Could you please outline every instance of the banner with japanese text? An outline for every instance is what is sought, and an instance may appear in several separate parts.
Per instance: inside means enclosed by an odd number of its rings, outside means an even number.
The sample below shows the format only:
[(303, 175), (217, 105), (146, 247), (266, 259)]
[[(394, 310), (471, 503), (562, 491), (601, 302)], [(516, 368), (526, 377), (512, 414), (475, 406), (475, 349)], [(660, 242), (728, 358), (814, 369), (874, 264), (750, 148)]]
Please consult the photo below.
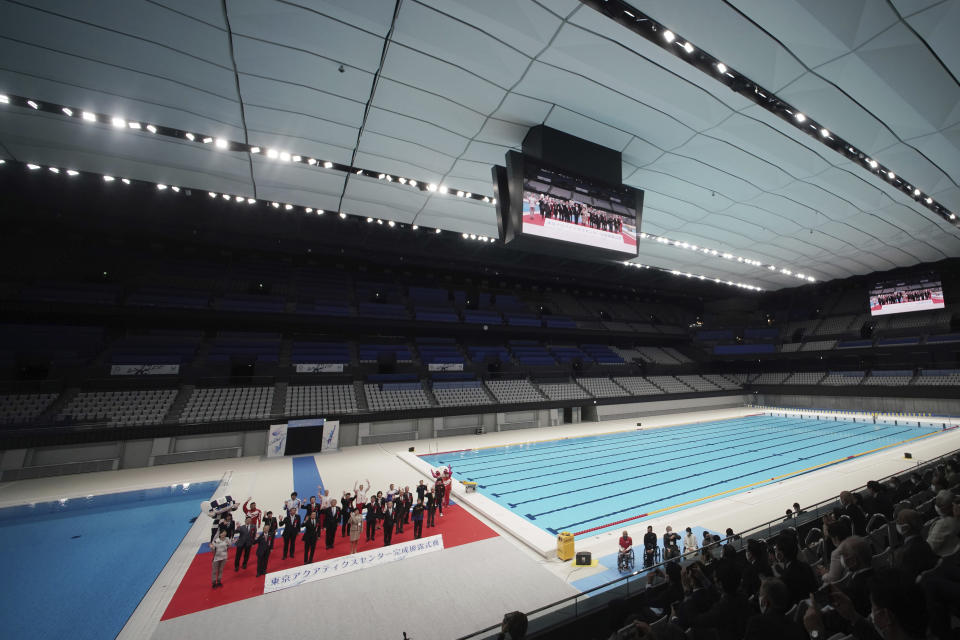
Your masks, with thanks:
[(443, 549), (442, 534), (362, 552), (270, 573), (265, 578), (263, 593), (269, 593), (348, 573), (359, 570), (382, 565), (422, 555)]

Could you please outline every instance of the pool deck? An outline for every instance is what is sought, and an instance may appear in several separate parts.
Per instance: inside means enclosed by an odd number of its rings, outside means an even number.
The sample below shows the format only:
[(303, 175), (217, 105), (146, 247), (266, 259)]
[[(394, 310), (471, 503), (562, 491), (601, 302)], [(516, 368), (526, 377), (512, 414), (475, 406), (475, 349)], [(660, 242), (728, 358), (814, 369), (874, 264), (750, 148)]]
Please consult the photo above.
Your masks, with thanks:
[[(608, 570), (603, 566), (579, 568), (555, 559), (555, 539), (532, 525), (521, 527), (523, 520), (476, 493), (466, 494), (457, 481), (452, 498), (501, 535), (496, 544), (473, 543), (440, 552), (440, 556), (456, 553), (455, 562), (441, 564), (471, 586), (476, 610), (460, 625), (442, 627), (443, 632), (458, 632), (496, 623), (506, 610), (540, 607), (576, 590), (569, 584)], [(667, 524), (678, 530), (689, 525), (721, 532), (729, 526), (738, 531), (782, 516), (795, 500), (806, 506), (835, 496), (840, 489), (857, 488), (872, 479), (909, 469), (925, 461), (960, 448), (960, 428), (936, 436), (739, 493), (648, 520), (629, 531), (636, 541), (648, 523), (660, 534)], [(240, 501), (251, 495), (263, 509), (277, 510), (294, 485), (291, 458), (240, 458), (87, 474), (0, 484), (0, 506), (194, 481), (222, 480), (225, 484), (217, 493), (230, 493)], [(324, 485), (335, 495), (369, 478), (375, 488), (386, 488), (390, 482), (414, 486), (427, 472), (426, 463), (406, 450), (413, 445), (417, 454), (636, 430), (636, 419), (579, 424), (347, 448), (339, 452), (315, 457)], [(254, 629), (269, 612), (297, 604), (304, 586), (160, 623), (160, 618), (196, 551), (197, 545), (209, 538), (209, 521), (202, 517), (196, 522), (118, 638), (171, 638), (188, 628), (194, 637), (214, 631), (226, 621), (231, 629)], [(385, 634), (400, 637), (402, 631), (421, 630), (415, 638), (442, 637), (417, 622), (448, 615), (437, 610), (435, 597), (407, 598), (402, 577), (389, 577), (385, 567), (362, 572), (355, 579), (338, 578), (316, 591), (316, 597), (336, 583), (338, 595), (354, 599), (362, 609), (395, 592), (406, 606), (363, 615)], [(759, 412), (756, 408), (746, 407), (645, 417), (642, 428), (646, 429), (740, 417)], [(507, 573), (497, 578), (487, 568), (501, 565), (499, 546), (505, 544), (513, 548), (503, 559), (524, 557), (515, 561), (530, 597), (507, 590)], [(576, 550), (590, 550), (597, 558), (608, 556), (615, 547), (620, 528), (577, 540)], [(309, 606), (290, 616), (271, 616), (295, 621), (290, 631), (323, 621), (328, 614)], [(441, 576), (426, 567), (414, 586), (417, 593), (429, 593), (429, 584), (443, 584)], [(362, 623), (341, 630), (340, 637), (371, 637)], [(512, 595), (513, 600), (490, 599), (487, 606), (481, 594), (499, 591)], [(377, 584), (394, 584), (394, 591), (381, 591)], [(904, 460), (903, 451), (911, 451), (913, 460)], [(271, 603), (263, 611), (260, 603)]]

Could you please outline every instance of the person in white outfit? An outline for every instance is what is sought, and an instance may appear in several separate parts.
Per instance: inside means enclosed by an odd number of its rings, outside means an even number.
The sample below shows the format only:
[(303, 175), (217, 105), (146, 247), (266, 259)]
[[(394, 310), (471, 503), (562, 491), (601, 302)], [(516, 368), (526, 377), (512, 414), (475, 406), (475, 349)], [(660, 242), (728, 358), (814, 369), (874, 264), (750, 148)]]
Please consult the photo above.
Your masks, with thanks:
[(233, 545), (233, 541), (227, 537), (227, 531), (221, 530), (218, 536), (209, 544), (213, 552), (212, 571), (211, 579), (212, 581), (212, 588), (222, 587), (222, 579), (225, 565), (228, 555), (228, 548)]
[(685, 535), (683, 541), (683, 551), (684, 555), (696, 552), (698, 548), (697, 539), (691, 528), (687, 527), (685, 531)]

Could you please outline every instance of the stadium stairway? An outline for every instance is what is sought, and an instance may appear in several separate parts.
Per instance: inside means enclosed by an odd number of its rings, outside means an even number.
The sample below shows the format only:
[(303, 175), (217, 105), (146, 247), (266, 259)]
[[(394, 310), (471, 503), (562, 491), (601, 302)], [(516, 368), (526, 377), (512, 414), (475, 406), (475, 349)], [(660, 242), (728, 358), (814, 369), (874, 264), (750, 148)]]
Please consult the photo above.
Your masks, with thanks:
[(178, 393), (170, 407), (163, 421), (164, 424), (173, 424), (178, 423), (180, 415), (186, 404), (193, 392), (195, 387), (192, 385), (180, 385)]
[(55, 421), (55, 417), (61, 412), (63, 408), (67, 406), (80, 391), (79, 388), (73, 387), (66, 389), (62, 392), (57, 397), (44, 412), (37, 416), (37, 421), (51, 424)]
[(292, 343), (292, 338), (285, 338), (281, 340), (280, 350), (278, 356), (278, 367), (287, 368), (291, 367)]
[[(369, 407), (363, 386), (363, 382), (360, 380), (356, 380), (353, 382), (357, 403), (357, 407), (359, 411), (368, 411)], [(356, 349), (353, 349), (353, 356), (356, 357)]]
[(429, 402), (431, 407), (436, 407), (441, 406), (435, 395), (433, 391), (432, 385), (429, 380), (420, 380), (422, 386), (425, 394)]
[(274, 385), (274, 393), (270, 412), (271, 416), (283, 416), (285, 413), (288, 382), (276, 382)]

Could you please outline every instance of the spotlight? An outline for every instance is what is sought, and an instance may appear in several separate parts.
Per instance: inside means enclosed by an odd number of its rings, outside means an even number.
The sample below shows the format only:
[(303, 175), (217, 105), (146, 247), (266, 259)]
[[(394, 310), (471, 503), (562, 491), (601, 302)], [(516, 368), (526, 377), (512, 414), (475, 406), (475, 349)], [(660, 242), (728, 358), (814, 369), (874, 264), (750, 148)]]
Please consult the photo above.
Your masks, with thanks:
[(871, 168), (876, 169), (878, 165), (877, 161), (867, 158), (867, 163)]
[(70, 108), (66, 107), (62, 108), (63, 113), (67, 115), (68, 116), (73, 116), (73, 112)]
[(675, 35), (672, 31), (668, 30), (664, 30), (663, 35), (664, 39), (669, 43), (672, 43), (675, 39)]
[(207, 136), (202, 139), (202, 143), (204, 144), (208, 144), (214, 141), (215, 140), (211, 137)]
[(412, 230), (418, 230), (419, 226), (415, 224), (411, 226)]
[(191, 141), (195, 141), (195, 137), (193, 133), (187, 132), (185, 135), (186, 138)]
[(279, 159), (284, 162), (288, 162), (291, 160), (291, 156), (289, 152), (283, 151), (282, 150), (279, 154)]
[(470, 234), (470, 239), (476, 240), (477, 238), (476, 234)]
[(385, 178), (385, 174), (381, 173), (382, 174), (378, 174), (378, 179), (383, 180)]
[(435, 184), (430, 183), (429, 185), (428, 183), (427, 190), (430, 192), (435, 192), (439, 189), (438, 188)]
[(716, 65), (717, 68), (720, 73), (726, 73), (728, 69), (728, 68), (724, 63), (720, 62), (719, 61)]
[(146, 128), (150, 133), (155, 134), (157, 133), (157, 129), (154, 125), (150, 124), (149, 123), (146, 127)]
[(160, 183), (159, 182), (156, 186), (157, 189), (162, 191), (167, 189), (167, 185)]
[(373, 218), (371, 217), (369, 217), (366, 219), (367, 223), (371, 223), (373, 222)]
[(928, 204), (932, 204), (932, 198), (928, 196), (925, 200), (926, 203)]
[(806, 118), (806, 117), (803, 113), (797, 112), (794, 117), (797, 121), (797, 122), (801, 123), (805, 122)]
[(228, 144), (227, 140), (219, 138), (215, 140), (215, 146), (219, 149), (224, 150), (228, 148)]
[[(131, 183), (130, 179), (126, 178), (122, 178), (121, 180), (124, 184), (128, 185), (132, 184)], [(174, 190), (179, 191), (179, 188), (175, 187), (174, 186)]]
[(141, 129), (141, 124), (138, 122), (128, 122), (128, 126), (130, 129), (139, 130)]
[(79, 172), (75, 170), (69, 169), (66, 172), (68, 176), (75, 176), (79, 174)]
[(389, 175), (386, 175), (385, 179), (389, 182), (392, 182), (393, 178)]
[(112, 182), (116, 179), (112, 176), (108, 175), (104, 175), (103, 178), (104, 181), (110, 183), (108, 182)]
[(382, 219), (378, 219), (376, 220), (377, 224), (382, 225), (383, 223)]
[(235, 196), (235, 200), (237, 203), (241, 203), (244, 201), (244, 197), (240, 196)]
[(273, 149), (268, 149), (266, 153), (267, 157), (271, 159), (277, 159), (279, 155), (279, 152)]
[(417, 183), (418, 184), (416, 180), (410, 180), (409, 183), (411, 187), (417, 187)]
[(442, 230), (438, 228), (436, 230), (435, 228), (435, 233), (438, 234), (440, 234)]
[(356, 171), (356, 175), (363, 175), (363, 170), (361, 169), (359, 169)]
[(949, 219), (952, 221), (956, 219), (956, 215), (953, 213), (952, 212), (949, 216)]
[(60, 170), (58, 168), (54, 167), (49, 167), (49, 171), (56, 174), (59, 174)]
[(260, 153), (261, 149), (257, 146), (253, 146), (249, 149), (249, 153), (254, 154)]
[(307, 163), (312, 166), (317, 164), (317, 160), (313, 158), (308, 158)]
[(464, 192), (459, 190), (456, 192), (456, 196), (461, 198), (464, 197)]
[(9, 96), (8, 96), (4, 94), (0, 94), (0, 103), (5, 104), (9, 104)]
[(91, 122), (96, 122), (98, 117), (93, 113), (84, 111), (81, 116), (84, 121)]
[(821, 128), (820, 130), (820, 134), (823, 138), (827, 138), (830, 136), (830, 132), (825, 128)]
[(317, 215), (322, 215), (326, 212), (322, 209), (317, 209), (316, 212)]
[(472, 193), (468, 192), (465, 195), (466, 198), (472, 198)]
[(247, 204), (254, 204), (256, 201), (256, 199), (251, 197), (252, 198), (247, 198)]
[(438, 190), (442, 194), (446, 194), (448, 193), (448, 189), (445, 185), (441, 185)]
[(300, 162), (302, 161), (302, 157), (298, 155), (294, 155), (291, 159), (295, 162)]
[(403, 185), (405, 185), (407, 181), (406, 182), (406, 178), (402, 177), (400, 177), (399, 179), (398, 177), (398, 182)]
[(462, 236), (464, 239), (468, 239), (469, 237), (470, 236), (466, 233), (462, 233)]
[(36, 110), (37, 108), (38, 110), (38, 105), (35, 101), (31, 100), (28, 100), (27, 103), (30, 107)]
[(230, 195), (225, 193), (221, 195), (224, 200), (230, 200)]
[(307, 212), (308, 214), (313, 212), (313, 208), (311, 207), (306, 207), (305, 210), (306, 214)]
[(888, 171), (888, 176), (890, 180), (894, 180), (896, 177), (895, 173), (892, 171)]
[(277, 202), (271, 202), (271, 206), (275, 208), (279, 208), (280, 206), (281, 205)]
[(348, 215), (340, 211), (339, 216), (341, 219), (345, 219), (347, 216)]
[(208, 192), (209, 197), (214, 198), (218, 197), (217, 196), (217, 193), (210, 191), (212, 192)]
[(293, 209), (293, 205), (292, 205), (288, 203), (284, 205), (284, 209), (288, 211)]
[(685, 42), (683, 46), (683, 49), (689, 54), (693, 53), (694, 49), (693, 45), (689, 42)]
[(393, 227), (395, 227), (395, 221), (391, 220), (389, 221), (388, 222), (388, 226)]
[(913, 194), (915, 196), (919, 196), (921, 195), (921, 191), (917, 188), (915, 188)]

